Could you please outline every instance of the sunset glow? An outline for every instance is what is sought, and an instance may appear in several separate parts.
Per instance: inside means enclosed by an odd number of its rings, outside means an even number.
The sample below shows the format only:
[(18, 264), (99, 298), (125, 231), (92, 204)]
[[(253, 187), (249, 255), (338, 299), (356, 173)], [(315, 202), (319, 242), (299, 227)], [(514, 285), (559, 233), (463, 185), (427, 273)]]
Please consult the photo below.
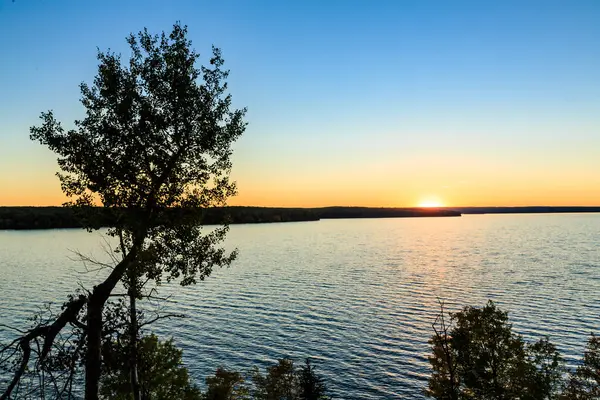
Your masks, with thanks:
[[(66, 200), (55, 174), (58, 170), (55, 153), (29, 139), (29, 128), (39, 122), (39, 113), (51, 109), (68, 130), (86, 114), (80, 102), (79, 83), (91, 83), (97, 71), (96, 49), (110, 49), (129, 58), (125, 37), (152, 21), (151, 31), (167, 30), (176, 19), (190, 26), (190, 39), (201, 56), (198, 62), (206, 65), (211, 44), (222, 47), (235, 107), (248, 107), (248, 129), (236, 143), (232, 157), (232, 180), (237, 181), (238, 195), (230, 199), (230, 205), (285, 207), (361, 206), (376, 207), (542, 206), (600, 206), (599, 108), (600, 60), (596, 51), (600, 31), (598, 2), (558, 2), (543, 13), (531, 2), (513, 1), (457, 6), (452, 2), (384, 2), (376, 6), (369, 2), (299, 2), (293, 7), (282, 1), (277, 7), (260, 7), (245, 1), (231, 11), (212, 1), (198, 8), (195, 2), (161, 2), (158, 11), (136, 0), (121, 9), (118, 20), (105, 2), (0, 2), (0, 37), (4, 38), (0, 81), (0, 206), (31, 205), (59, 205)], [(557, 35), (556, 22), (561, 21), (560, 40), (548, 40)], [(69, 21), (71, 25), (49, 21)]]
[(439, 201), (437, 200), (429, 199), (431, 200), (426, 200), (419, 203), (418, 206), (418, 207), (423, 208), (437, 208), (445, 206)]

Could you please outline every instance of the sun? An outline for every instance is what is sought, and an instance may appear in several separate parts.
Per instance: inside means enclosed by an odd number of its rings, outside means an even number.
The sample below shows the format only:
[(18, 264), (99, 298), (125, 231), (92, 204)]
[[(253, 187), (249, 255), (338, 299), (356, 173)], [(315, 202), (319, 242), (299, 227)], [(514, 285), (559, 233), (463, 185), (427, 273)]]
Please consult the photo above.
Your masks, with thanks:
[(418, 205), (419, 208), (435, 208), (444, 207), (443, 203), (437, 199), (426, 199), (428, 200), (421, 201)]

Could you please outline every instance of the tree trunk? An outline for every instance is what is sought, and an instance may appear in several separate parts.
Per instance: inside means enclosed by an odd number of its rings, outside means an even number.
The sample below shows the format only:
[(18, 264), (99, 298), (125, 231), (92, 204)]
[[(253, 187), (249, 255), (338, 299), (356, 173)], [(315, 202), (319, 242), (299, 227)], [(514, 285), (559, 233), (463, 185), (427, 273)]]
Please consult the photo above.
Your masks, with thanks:
[(105, 304), (114, 288), (126, 272), (132, 261), (136, 256), (138, 248), (142, 245), (145, 233), (139, 236), (142, 239), (136, 239), (130, 251), (119, 264), (115, 267), (107, 278), (99, 285), (95, 286), (93, 291), (89, 298), (88, 307), (87, 335), (88, 339), (88, 347), (86, 352), (85, 393), (85, 400), (99, 400), (99, 383), (101, 375), (101, 353), (102, 337), (103, 319), (102, 315)]
[(137, 348), (138, 334), (137, 336), (138, 328), (137, 319), (136, 296), (136, 280), (133, 276), (130, 281), (129, 295), (130, 299), (130, 374), (130, 382), (134, 400), (140, 400), (140, 387), (138, 377), (138, 353)]
[(104, 303), (99, 297), (96, 288), (88, 303), (88, 310), (87, 314), (88, 318), (87, 325), (88, 330), (87, 335), (88, 346), (86, 351), (85, 376), (85, 400), (98, 400), (99, 384), (101, 373), (101, 351), (102, 329), (103, 323), (102, 318), (102, 314)]

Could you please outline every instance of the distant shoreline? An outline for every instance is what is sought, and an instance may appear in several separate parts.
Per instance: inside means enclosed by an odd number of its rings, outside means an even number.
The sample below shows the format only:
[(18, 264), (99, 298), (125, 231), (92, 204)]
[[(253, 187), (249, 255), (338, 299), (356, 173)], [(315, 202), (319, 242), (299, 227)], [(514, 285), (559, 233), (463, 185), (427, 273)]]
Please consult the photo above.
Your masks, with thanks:
[(505, 206), (496, 206), (494, 207), (448, 207), (445, 209), (452, 209), (460, 212), (463, 214), (501, 214), (542, 213), (600, 213), (600, 206), (520, 206), (516, 207), (512, 206), (511, 207)]
[[(600, 206), (559, 206), (495, 207), (450, 207), (432, 208), (350, 207), (339, 206), (335, 207), (300, 208), (268, 207), (235, 206), (220, 208), (212, 208), (203, 211), (203, 223), (207, 225), (220, 224), (227, 220), (231, 224), (263, 223), (316, 221), (324, 219), (394, 218), (449, 217), (458, 217), (464, 214), (490, 214), (553, 213), (600, 213)], [(71, 209), (62, 207), (45, 207), (16, 206), (12, 207), (0, 207), (0, 230), (26, 230), (72, 228), (79, 228), (83, 226)], [(111, 218), (107, 212), (102, 218), (101, 226), (111, 226)], [(101, 213), (107, 210), (97, 208)]]
[[(458, 217), (462, 215), (459, 211), (441, 209), (389, 208), (347, 207), (298, 208), (254, 207), (235, 206), (197, 210), (183, 210), (183, 212), (201, 212), (203, 224), (208, 225), (222, 224), (226, 221), (231, 224), (264, 223), (314, 221), (325, 219), (364, 218), (443, 217)], [(72, 209), (63, 207), (0, 207), (0, 230), (26, 230), (72, 228), (81, 228), (82, 224)], [(111, 216), (111, 210), (98, 207), (95, 214), (95, 221), (97, 226), (107, 227), (112, 226), (115, 218)]]

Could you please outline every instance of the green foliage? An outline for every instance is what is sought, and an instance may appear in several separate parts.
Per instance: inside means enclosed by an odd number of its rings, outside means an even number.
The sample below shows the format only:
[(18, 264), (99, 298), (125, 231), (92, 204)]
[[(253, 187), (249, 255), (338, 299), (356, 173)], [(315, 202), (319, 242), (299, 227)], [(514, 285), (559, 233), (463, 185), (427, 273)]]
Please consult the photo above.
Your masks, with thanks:
[(223, 368), (218, 368), (214, 376), (206, 378), (207, 390), (203, 397), (203, 400), (249, 400), (249, 390), (243, 377), (239, 372), (229, 371)]
[(560, 400), (596, 400), (600, 399), (600, 338), (592, 334), (587, 344), (582, 363), (570, 376)]
[(490, 300), (484, 308), (465, 307), (462, 311), (450, 314), (451, 326), (443, 326), (431, 339), (433, 355), (429, 358), (433, 371), (426, 393), (431, 397), (439, 399), (552, 399), (558, 396), (563, 368), (561, 359), (556, 349), (547, 339), (543, 339), (532, 345), (527, 345), (520, 336), (512, 332), (507, 313), (498, 309)]
[(253, 399), (260, 400), (324, 400), (329, 398), (326, 394), (326, 388), (323, 381), (315, 372), (311, 364), (309, 359), (307, 359), (305, 365), (298, 369), (294, 368), (293, 361), (286, 359), (282, 359), (275, 365), (271, 366), (266, 369), (267, 374), (263, 376), (258, 369), (255, 369), (252, 379), (254, 384)]
[(240, 373), (226, 370), (221, 368), (217, 369), (215, 376), (206, 379), (207, 390), (202, 400), (326, 400), (331, 398), (327, 396), (327, 390), (322, 378), (317, 375), (308, 358), (305, 365), (296, 369), (292, 360), (288, 359), (280, 359), (277, 364), (267, 367), (265, 376), (256, 367), (251, 377), (251, 385), (247, 382)]
[(50, 111), (41, 115), (42, 125), (31, 128), (31, 138), (47, 146), (58, 155), (62, 191), (72, 199), (68, 204), (87, 213), (86, 228), (97, 228), (92, 205), (99, 204), (114, 211), (115, 226), (109, 233), (120, 238), (120, 253), (139, 252), (143, 267), (138, 273), (159, 282), (165, 274), (167, 279), (180, 279), (185, 286), (210, 274), (214, 266), (228, 265), (236, 254), (226, 255), (223, 249), (213, 247), (225, 238), (226, 226), (202, 235), (202, 213), (168, 214), (172, 208), (201, 209), (224, 205), (228, 197), (236, 194), (235, 184), (229, 181), (231, 145), (245, 131), (244, 110), (231, 109), (231, 96), (226, 93), (228, 71), (221, 69), (224, 63), (219, 49), (214, 48), (209, 67), (196, 67), (199, 56), (191, 47), (186, 27), (175, 24), (170, 34), (152, 35), (145, 30), (128, 38), (131, 54), (127, 62), (122, 62), (120, 55), (109, 52), (98, 52), (98, 72), (92, 84), (81, 83), (82, 103), (86, 111), (85, 118), (75, 121), (75, 129), (65, 130)]
[(300, 370), (298, 374), (299, 384), (299, 400), (324, 400), (329, 398), (326, 394), (327, 390), (323, 379), (319, 376), (316, 373), (308, 358), (307, 358), (304, 366)]
[[(236, 186), (230, 179), (232, 144), (245, 130), (245, 109), (232, 109), (226, 81), (229, 72), (223, 69), (224, 61), (218, 48), (213, 48), (209, 66), (196, 66), (199, 58), (187, 37), (187, 28), (176, 22), (170, 34), (152, 35), (145, 30), (127, 38), (131, 56), (123, 63), (120, 55), (108, 51), (98, 53), (98, 71), (92, 84), (80, 84), (81, 102), (85, 110), (84, 118), (74, 122), (74, 129), (65, 129), (50, 110), (41, 114), (42, 125), (30, 127), (31, 137), (57, 154), (61, 189), (71, 200), (67, 203), (89, 231), (103, 226), (99, 217), (109, 215), (113, 225), (107, 232), (118, 239), (110, 275), (90, 291), (87, 300), (87, 346), (85, 359), (86, 399), (97, 399), (102, 364), (101, 355), (104, 306), (119, 281), (123, 283), (131, 299), (131, 315), (135, 314), (135, 299), (142, 298), (143, 281), (177, 280), (183, 285), (193, 284), (211, 274), (214, 267), (229, 266), (237, 252), (227, 254), (221, 244), (229, 228), (225, 225), (204, 233), (202, 226), (203, 209), (225, 205), (228, 198), (236, 193)], [(128, 352), (135, 371), (135, 337)], [(134, 372), (130, 383), (138, 399)], [(59, 318), (63, 328), (68, 318)], [(193, 210), (174, 214), (173, 210)]]
[[(172, 340), (160, 342), (154, 334), (138, 340), (138, 369), (142, 398), (160, 400), (178, 399), (185, 400), (201, 400), (200, 390), (190, 382), (189, 374), (181, 360), (182, 351), (175, 347)], [(128, 354), (128, 345), (126, 341), (106, 342), (103, 349), (104, 357), (104, 372), (101, 379), (100, 394), (102, 398), (118, 400), (128, 400), (132, 398), (130, 380), (130, 374)]]
[[(555, 345), (552, 344), (547, 337), (539, 340), (532, 344), (527, 344), (528, 367), (530, 366), (529, 374), (522, 374), (529, 378), (529, 392), (539, 392), (547, 394), (547, 398), (557, 398), (559, 389), (563, 383), (563, 377), (566, 372), (562, 359)], [(532, 395), (530, 398), (539, 398)]]
[(256, 387), (254, 393), (254, 398), (258, 400), (271, 400), (280, 399), (291, 400), (297, 398), (297, 390), (298, 386), (292, 360), (284, 359), (274, 366), (267, 367), (267, 373), (264, 377), (257, 368), (253, 377), (253, 381)]
[[(317, 375), (309, 360), (301, 368), (295, 368), (292, 360), (284, 359), (266, 369), (266, 374), (262, 375), (258, 369), (254, 369), (248, 382), (240, 372), (218, 368), (214, 375), (206, 378), (206, 392), (201, 394), (200, 390), (192, 384), (187, 370), (181, 360), (182, 352), (174, 345), (172, 340), (161, 342), (154, 334), (138, 340), (138, 370), (142, 399), (223, 400), (327, 400), (326, 388), (322, 378)], [(103, 347), (104, 367), (101, 381), (100, 394), (102, 398), (120, 400), (131, 400), (130, 370), (128, 360), (128, 335), (125, 333), (112, 340), (106, 340)]]

